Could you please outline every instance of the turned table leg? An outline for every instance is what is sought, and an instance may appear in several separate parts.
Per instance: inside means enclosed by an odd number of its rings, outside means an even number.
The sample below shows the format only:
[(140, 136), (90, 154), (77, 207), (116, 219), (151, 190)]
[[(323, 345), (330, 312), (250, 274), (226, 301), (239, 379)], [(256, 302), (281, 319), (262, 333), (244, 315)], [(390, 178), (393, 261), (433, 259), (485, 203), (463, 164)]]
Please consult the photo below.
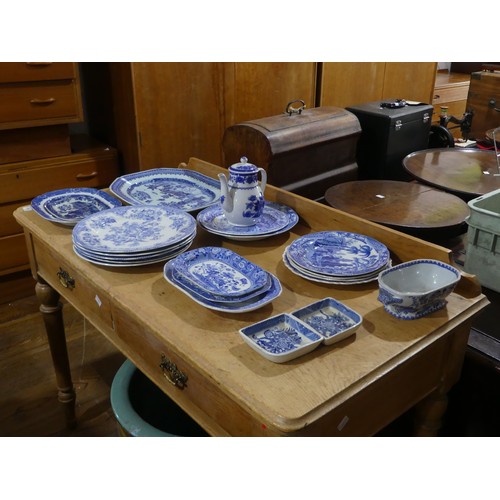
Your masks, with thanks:
[(448, 397), (446, 393), (442, 394), (437, 391), (431, 394), (416, 406), (415, 435), (422, 437), (430, 436), (434, 437), (437, 436), (442, 424), (442, 420), (448, 405)]
[(64, 408), (66, 424), (69, 429), (76, 428), (75, 403), (76, 397), (71, 376), (70, 367), (67, 350), (65, 333), (62, 312), (62, 306), (59, 293), (44, 281), (39, 278), (35, 288), (36, 294), (40, 304), (40, 311), (42, 314), (48, 339), (53, 364), (55, 372), (58, 391), (58, 399)]

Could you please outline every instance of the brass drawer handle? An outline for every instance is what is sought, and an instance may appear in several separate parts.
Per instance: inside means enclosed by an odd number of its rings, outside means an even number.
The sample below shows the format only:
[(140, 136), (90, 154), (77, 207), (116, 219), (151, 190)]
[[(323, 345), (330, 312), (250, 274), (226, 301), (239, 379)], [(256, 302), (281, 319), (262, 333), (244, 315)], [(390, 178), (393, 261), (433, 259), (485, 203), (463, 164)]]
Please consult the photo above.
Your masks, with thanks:
[(58, 273), (57, 271), (57, 275), (61, 284), (66, 288), (70, 288), (71, 289), (75, 288), (75, 282), (74, 278), (71, 277), (68, 272), (64, 270), (60, 267)]
[(26, 65), (31, 66), (48, 66), (54, 64), (51, 62), (26, 62)]
[(186, 387), (188, 378), (183, 372), (179, 370), (175, 364), (171, 361), (163, 354), (161, 356), (161, 362), (159, 366), (162, 370), (163, 374), (169, 383), (183, 390)]
[(98, 173), (97, 171), (93, 171), (92, 173), (86, 174), (80, 173), (76, 175), (76, 179), (79, 180), (86, 180), (94, 178), (98, 175)]
[(49, 105), (55, 102), (57, 100), (56, 99), (52, 97), (47, 99), (42, 99), (34, 98), (30, 100), (30, 103), (34, 105)]

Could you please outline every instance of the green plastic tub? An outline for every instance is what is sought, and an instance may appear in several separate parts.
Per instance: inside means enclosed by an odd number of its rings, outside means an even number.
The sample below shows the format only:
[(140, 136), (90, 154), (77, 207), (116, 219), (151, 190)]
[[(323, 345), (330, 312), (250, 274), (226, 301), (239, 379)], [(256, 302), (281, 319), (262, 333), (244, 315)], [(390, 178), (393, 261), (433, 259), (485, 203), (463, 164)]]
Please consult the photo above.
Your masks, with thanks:
[(206, 432), (186, 413), (154, 384), (130, 361), (126, 360), (117, 372), (112, 383), (110, 396), (112, 408), (117, 422), (120, 435), (130, 437), (196, 437), (207, 436)]

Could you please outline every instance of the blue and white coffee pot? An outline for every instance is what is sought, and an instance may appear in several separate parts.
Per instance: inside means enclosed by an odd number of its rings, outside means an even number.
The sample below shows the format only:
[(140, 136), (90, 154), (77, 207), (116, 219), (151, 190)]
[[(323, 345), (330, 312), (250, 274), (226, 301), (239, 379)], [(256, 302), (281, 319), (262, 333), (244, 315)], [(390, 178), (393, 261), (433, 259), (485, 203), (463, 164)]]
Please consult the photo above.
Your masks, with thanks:
[[(266, 170), (249, 163), (246, 157), (242, 157), (239, 163), (232, 164), (229, 168), (229, 181), (223, 173), (218, 175), (221, 185), (221, 205), (226, 218), (231, 223), (238, 226), (249, 226), (254, 225), (262, 214), (264, 209), (264, 193), (267, 181), (267, 175)], [(259, 171), (261, 175), (261, 179), (260, 186), (258, 179)]]

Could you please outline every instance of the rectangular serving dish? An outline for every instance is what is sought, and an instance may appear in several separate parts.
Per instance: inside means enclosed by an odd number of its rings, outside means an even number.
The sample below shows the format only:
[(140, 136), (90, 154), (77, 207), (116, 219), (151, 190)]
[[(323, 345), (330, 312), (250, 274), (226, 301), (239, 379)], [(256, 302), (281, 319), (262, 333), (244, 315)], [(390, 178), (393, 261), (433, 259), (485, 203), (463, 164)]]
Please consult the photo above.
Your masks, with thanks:
[(305, 323), (324, 338), (323, 343), (329, 345), (338, 342), (355, 333), (362, 322), (362, 317), (352, 309), (330, 297), (328, 297), (290, 313)]
[(320, 334), (314, 331), (306, 324), (289, 314), (284, 313), (259, 322), (244, 328), (240, 329), (240, 335), (247, 344), (264, 357), (269, 360), (276, 363), (282, 363), (296, 358), (312, 351), (322, 342), (323, 338)]

